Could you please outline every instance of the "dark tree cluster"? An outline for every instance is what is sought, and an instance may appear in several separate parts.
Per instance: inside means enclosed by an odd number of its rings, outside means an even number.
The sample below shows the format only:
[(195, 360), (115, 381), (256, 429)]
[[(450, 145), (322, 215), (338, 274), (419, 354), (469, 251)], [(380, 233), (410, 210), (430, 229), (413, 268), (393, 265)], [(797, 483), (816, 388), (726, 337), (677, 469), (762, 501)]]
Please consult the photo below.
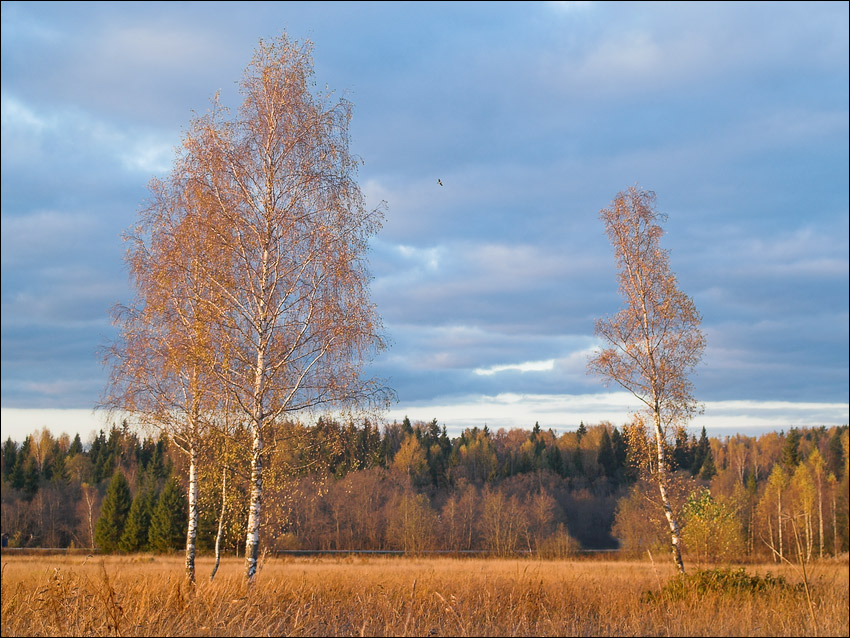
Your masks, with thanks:
[[(310, 426), (285, 422), (274, 432), (281, 445), (270, 451), (264, 525), (268, 530), (267, 549), (316, 550), (485, 551), (502, 556), (528, 551), (543, 556), (562, 556), (578, 549), (617, 548), (637, 553), (665, 544), (665, 527), (640, 463), (633, 430), (600, 423), (560, 434), (535, 424), (531, 429), (468, 428), (454, 438), (437, 421), (389, 423), (381, 428), (368, 420), (347, 422), (325, 417)], [(8, 439), (2, 449), (2, 530), (12, 547), (95, 547), (106, 552), (169, 552), (186, 544), (185, 458), (164, 438), (141, 438), (125, 426), (115, 426), (83, 445), (79, 438), (54, 437), (45, 429), (28, 437), (20, 444)], [(736, 556), (765, 555), (764, 535), (788, 521), (772, 520), (777, 488), (788, 511), (807, 503), (812, 552), (834, 553), (848, 550), (847, 427), (792, 429), (786, 433), (716, 438), (682, 432), (670, 444), (671, 497), (682, 519), (686, 551), (695, 551), (700, 525), (727, 532), (724, 548), (735, 548)], [(201, 465), (198, 551), (212, 552), (220, 522), (225, 552), (244, 554), (246, 476), (239, 473), (239, 429), (226, 444), (209, 442)], [(803, 498), (804, 494), (818, 494), (820, 509)], [(708, 510), (721, 519), (705, 522)], [(700, 551), (711, 552), (704, 538)]]

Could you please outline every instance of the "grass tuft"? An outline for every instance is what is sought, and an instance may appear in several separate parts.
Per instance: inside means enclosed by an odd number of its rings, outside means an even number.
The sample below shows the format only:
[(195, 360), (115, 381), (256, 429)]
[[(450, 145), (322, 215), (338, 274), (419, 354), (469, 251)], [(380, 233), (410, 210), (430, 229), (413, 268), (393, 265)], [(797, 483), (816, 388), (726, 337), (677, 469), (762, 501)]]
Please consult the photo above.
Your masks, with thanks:
[(748, 573), (744, 568), (733, 569), (729, 568), (722, 569), (716, 568), (691, 572), (684, 575), (678, 575), (668, 581), (660, 591), (646, 591), (642, 599), (645, 602), (652, 603), (662, 601), (680, 601), (695, 596), (699, 597), (709, 593), (734, 596), (782, 591), (791, 591), (805, 593), (803, 584), (790, 585), (783, 576), (774, 576), (769, 572), (762, 576)]

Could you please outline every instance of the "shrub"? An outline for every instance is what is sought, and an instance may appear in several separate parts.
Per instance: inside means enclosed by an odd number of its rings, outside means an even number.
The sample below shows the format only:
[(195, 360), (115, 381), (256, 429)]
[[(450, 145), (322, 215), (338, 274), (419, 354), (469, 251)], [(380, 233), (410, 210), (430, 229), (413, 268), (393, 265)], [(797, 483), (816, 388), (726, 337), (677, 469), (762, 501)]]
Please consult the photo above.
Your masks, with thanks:
[(700, 570), (673, 578), (658, 592), (650, 591), (645, 593), (641, 599), (645, 602), (678, 601), (694, 596), (702, 596), (709, 593), (716, 593), (724, 595), (758, 594), (773, 591), (803, 591), (803, 585), (788, 585), (784, 577), (775, 577), (768, 573), (762, 576), (748, 574), (744, 568), (737, 569), (722, 569)]

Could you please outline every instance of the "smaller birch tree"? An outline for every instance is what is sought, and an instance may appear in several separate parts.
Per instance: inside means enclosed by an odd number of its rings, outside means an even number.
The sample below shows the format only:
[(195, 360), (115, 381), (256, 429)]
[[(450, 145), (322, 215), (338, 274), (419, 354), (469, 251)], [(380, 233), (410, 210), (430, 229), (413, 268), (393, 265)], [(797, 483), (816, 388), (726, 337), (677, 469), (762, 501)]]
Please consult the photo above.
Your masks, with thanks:
[[(205, 215), (212, 205), (208, 194), (199, 188), (190, 169), (193, 138), (191, 133), (185, 137), (183, 150), (178, 152), (172, 170), (164, 179), (152, 179), (148, 187), (149, 196), (134, 227), (125, 237), (128, 247), (125, 259), (137, 294), (129, 305), (115, 307), (114, 315), (120, 336), (104, 350), (104, 362), (112, 366), (103, 405), (130, 413), (141, 426), (162, 431), (187, 458), (187, 491), (188, 515), (186, 530), (185, 570), (189, 582), (195, 581), (195, 558), (199, 519), (199, 459), (221, 407), (223, 393), (213, 369), (227, 356), (219, 334), (222, 300), (217, 287), (227, 280), (211, 238), (222, 231)], [(211, 280), (211, 272), (216, 274), (216, 285)]]
[(680, 427), (698, 411), (689, 376), (701, 358), (705, 343), (700, 327), (701, 319), (692, 300), (679, 289), (677, 280), (670, 268), (668, 252), (659, 246), (663, 234), (653, 192), (631, 187), (616, 196), (611, 207), (602, 210), (600, 214), (613, 247), (619, 271), (619, 289), (626, 305), (615, 316), (597, 320), (596, 333), (607, 344), (589, 360), (589, 371), (624, 388), (642, 402), (652, 423), (657, 461), (654, 471), (670, 533), (673, 560), (677, 569), (684, 574), (679, 526), (668, 496), (668, 471), (666, 455), (666, 440), (671, 427)]

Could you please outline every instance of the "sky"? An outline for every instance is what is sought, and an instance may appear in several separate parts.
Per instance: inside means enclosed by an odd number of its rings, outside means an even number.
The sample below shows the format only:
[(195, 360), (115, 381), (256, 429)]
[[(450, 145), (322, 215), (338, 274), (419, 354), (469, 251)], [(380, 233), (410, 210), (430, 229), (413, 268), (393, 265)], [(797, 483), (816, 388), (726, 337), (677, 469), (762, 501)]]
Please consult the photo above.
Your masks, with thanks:
[(2, 437), (18, 440), (42, 427), (88, 436), (108, 422), (94, 410), (108, 376), (97, 352), (116, 335), (109, 310), (132, 297), (121, 235), (134, 224), (150, 179), (167, 173), (192, 116), (206, 111), (215, 92), (234, 110), (239, 104), (238, 82), (259, 41), (287, 33), (291, 39), (312, 41), (316, 84), (352, 101), (351, 148), (362, 160), (358, 181), (370, 208), (386, 202), (386, 222), (370, 245), (371, 293), (391, 344), (365, 371), (386, 379), (398, 396), (385, 419), (437, 420), (453, 433), (470, 426), (569, 429), (606, 420), (620, 426), (641, 406), (635, 398), (586, 373), (588, 356), (600, 345), (593, 322), (620, 309), (614, 257), (598, 212), (631, 185), (656, 192), (658, 212), (667, 216), (663, 243), (680, 286), (702, 314), (707, 347), (691, 379), (704, 411), (689, 426), (717, 434), (848, 423), (848, 3), (504, 2), (484, 3), (2, 2), (2, 374), (0, 395)]

